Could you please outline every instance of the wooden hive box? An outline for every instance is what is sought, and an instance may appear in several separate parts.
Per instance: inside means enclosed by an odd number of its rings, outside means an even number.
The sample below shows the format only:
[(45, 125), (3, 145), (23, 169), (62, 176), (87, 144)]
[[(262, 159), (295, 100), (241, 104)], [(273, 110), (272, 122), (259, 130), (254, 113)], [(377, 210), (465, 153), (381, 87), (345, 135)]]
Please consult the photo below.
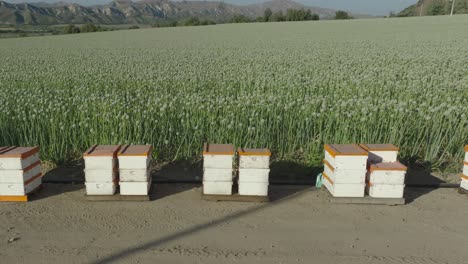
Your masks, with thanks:
[(391, 144), (360, 144), (361, 147), (369, 153), (368, 160), (371, 163), (379, 163), (396, 162), (399, 150), (400, 149), (396, 146)]
[(367, 151), (355, 144), (325, 144), (324, 148), (325, 150), (325, 160), (336, 170), (342, 170), (340, 169), (349, 170), (366, 170), (368, 155)]
[(119, 169), (140, 169), (145, 170), (148, 168), (151, 161), (152, 145), (126, 145), (121, 148), (118, 154), (119, 164)]
[(467, 162), (468, 164), (468, 146), (467, 144), (464, 148), (465, 154), (464, 162)]
[(232, 195), (233, 177), (233, 168), (234, 146), (230, 144), (211, 144), (205, 143), (203, 147), (203, 193), (210, 195)]
[(367, 177), (367, 181), (366, 190), (369, 196), (376, 198), (403, 198), (405, 183), (404, 185), (407, 167), (398, 162), (392, 162), (390, 163), (380, 163), (371, 165)]
[(233, 165), (233, 159), (235, 150), (233, 144), (211, 144), (205, 143), (203, 149), (203, 168), (224, 169), (231, 169), (232, 171)]
[(238, 147), (239, 164), (239, 168), (242, 169), (269, 169), (271, 152), (267, 149), (265, 148), (261, 149), (239, 148)]
[(120, 145), (94, 145), (86, 151), (83, 155), (85, 162), (85, 170), (105, 170), (112, 171), (116, 168), (117, 164), (117, 154), (121, 147)]
[(325, 151), (324, 168), (323, 177), (325, 186), (334, 197), (364, 197), (365, 191), (365, 178), (367, 170), (366, 169), (368, 154), (365, 150), (355, 144), (325, 144), (324, 147)]
[(39, 147), (17, 147), (13, 146), (11, 147), (2, 147), (0, 150), (0, 170), (23, 170), (40, 161), (39, 156)]
[(151, 160), (151, 154), (153, 147), (150, 145), (127, 145), (122, 147), (122, 148), (118, 154), (119, 166), (119, 172), (120, 182), (148, 182), (150, 175), (149, 171)]
[(239, 190), (238, 188), (239, 195), (258, 196), (268, 196), (269, 176), (270, 171), (269, 167), (271, 152), (267, 149), (260, 149), (238, 148), (239, 164)]
[(368, 181), (373, 184), (404, 184), (405, 180), (405, 176), (408, 168), (399, 162), (392, 162), (390, 163), (384, 163), (372, 164), (369, 169), (368, 177)]

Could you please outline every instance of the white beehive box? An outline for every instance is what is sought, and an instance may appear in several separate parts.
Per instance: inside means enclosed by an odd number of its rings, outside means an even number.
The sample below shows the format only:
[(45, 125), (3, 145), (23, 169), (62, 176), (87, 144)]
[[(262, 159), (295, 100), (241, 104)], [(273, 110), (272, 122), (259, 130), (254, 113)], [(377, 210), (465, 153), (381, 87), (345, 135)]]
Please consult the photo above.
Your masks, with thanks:
[(464, 148), (465, 152), (465, 155), (464, 162), (468, 162), (468, 146), (467, 144)]
[(369, 183), (366, 187), (366, 190), (370, 197), (379, 198), (402, 198), (404, 194), (404, 191), (405, 185), (399, 184), (373, 184)]
[(207, 168), (203, 169), (203, 180), (206, 181), (219, 181), (232, 182), (233, 178), (233, 170), (231, 169), (216, 169)]
[(0, 186), (0, 196), (23, 196), (28, 194), (33, 191), (41, 185), (42, 181), (42, 174), (40, 173), (24, 182), (18, 183), (1, 183)]
[[(120, 183), (125, 182), (148, 182), (148, 178), (150, 177), (150, 173), (149, 169), (151, 160), (152, 145), (127, 145), (123, 146), (118, 154), (119, 166), (119, 171)], [(134, 184), (134, 186), (144, 186), (141, 184)], [(132, 186), (131, 184), (127, 184), (127, 186)], [(141, 190), (145, 188), (139, 187)]]
[(83, 155), (85, 163), (85, 170), (104, 170), (113, 171), (117, 166), (117, 154), (120, 149), (120, 145), (95, 145), (87, 150)]
[(269, 181), (269, 176), (270, 170), (268, 169), (239, 169), (239, 184), (244, 183), (268, 183)]
[(120, 190), (120, 194), (123, 195), (148, 195), (149, 189), (150, 191), (152, 181), (151, 178), (148, 178), (148, 181), (134, 182), (122, 182), (122, 180), (119, 184)]
[(203, 181), (203, 194), (220, 195), (232, 195), (233, 175), (233, 168), (234, 146), (230, 144), (209, 144), (205, 143), (203, 149), (203, 166), (204, 170)]
[(149, 167), (151, 160), (152, 145), (124, 145), (118, 154), (119, 166), (119, 170), (145, 170)]
[(85, 169), (85, 181), (88, 182), (111, 182), (115, 181), (118, 177), (118, 172), (116, 168), (112, 169), (114, 170), (101, 170), (103, 169), (95, 170)]
[(0, 170), (23, 170), (28, 167), (38, 162), (39, 160), (39, 147), (2, 147), (0, 150)]
[(336, 170), (366, 170), (368, 155), (367, 151), (355, 144), (325, 144), (325, 160)]
[(334, 183), (339, 184), (360, 184), (364, 185), (365, 183), (366, 171), (365, 169), (353, 170), (348, 170), (341, 168), (337, 170), (334, 169), (327, 160), (324, 160), (324, 172)]
[(407, 167), (398, 162), (391, 162), (389, 163), (382, 163), (372, 164), (369, 169), (369, 172), (367, 176), (367, 183), (366, 190), (370, 197), (379, 198), (402, 198), (404, 194), (404, 190), (405, 186), (404, 184)]
[(468, 175), (468, 162), (464, 162), (463, 169), (463, 173), (462, 171), (463, 175)]
[(325, 151), (324, 168), (323, 176), (324, 178), (324, 185), (334, 197), (364, 197), (366, 169), (368, 154), (365, 150), (355, 144), (325, 144), (324, 147)]
[(203, 181), (203, 192), (204, 194), (217, 195), (232, 195), (232, 185), (233, 185), (232, 181)]
[(468, 176), (462, 175), (462, 179), (460, 185), (460, 187), (464, 189), (464, 190), (468, 190)]
[(270, 171), (269, 167), (271, 152), (267, 149), (260, 149), (238, 148), (239, 164), (239, 170), (238, 191), (239, 195), (262, 196), (268, 196), (269, 176)]
[(230, 144), (209, 144), (205, 143), (203, 150), (203, 168), (222, 169), (233, 169), (234, 146)]
[(37, 162), (22, 170), (0, 170), (0, 183), (18, 183), (23, 184), (27, 181), (41, 173), (42, 169), (41, 163), (42, 162), (38, 161)]
[(399, 148), (391, 144), (360, 144), (361, 147), (369, 153), (368, 159), (369, 163), (379, 163), (396, 162), (399, 150)]
[(89, 195), (111, 195), (115, 194), (117, 186), (116, 182), (85, 182), (86, 190), (86, 194)]
[(122, 170), (119, 170), (119, 178), (120, 182), (142, 182), (147, 181), (148, 177), (150, 177), (150, 173), (149, 169), (126, 169)]
[(339, 183), (335, 183), (325, 174), (327, 173), (323, 173), (323, 183), (327, 189), (328, 189), (332, 196), (337, 197), (364, 197), (365, 191), (365, 184), (357, 184)]
[(267, 149), (254, 149), (242, 148), (238, 148), (239, 164), (239, 168), (242, 169), (269, 169), (271, 152)]
[(259, 196), (268, 196), (268, 190), (269, 184), (267, 183), (247, 182), (242, 182), (244, 183), (239, 182), (239, 187), (238, 191), (239, 195)]
[(367, 181), (374, 185), (381, 184), (388, 184), (403, 185), (405, 181), (405, 176), (407, 171), (407, 167), (402, 164), (398, 162), (393, 162), (389, 163), (384, 163), (372, 164), (369, 169), (367, 177)]

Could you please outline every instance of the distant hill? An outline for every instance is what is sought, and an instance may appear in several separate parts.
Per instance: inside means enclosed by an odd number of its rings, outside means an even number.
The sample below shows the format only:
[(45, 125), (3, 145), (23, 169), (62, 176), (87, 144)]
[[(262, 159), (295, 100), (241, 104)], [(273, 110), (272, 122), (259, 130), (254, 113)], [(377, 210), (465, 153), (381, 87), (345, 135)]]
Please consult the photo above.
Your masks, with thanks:
[(55, 4), (41, 3), (32, 3), (12, 4), (0, 0), (0, 24), (28, 24), (32, 25), (73, 24), (95, 23), (96, 24), (148, 24), (164, 20), (174, 20), (194, 16), (203, 19), (209, 19), (219, 22), (223, 22), (227, 21), (235, 15), (243, 15), (253, 18), (263, 15), (265, 9), (270, 8), (273, 12), (280, 11), (285, 11), (289, 8), (298, 9), (302, 8), (311, 9), (312, 13), (316, 13), (323, 19), (333, 18), (335, 10), (325, 8), (311, 7), (289, 0), (274, 0), (259, 4), (254, 4), (241, 6), (233, 5), (215, 1), (181, 1), (159, 0), (143, 0), (136, 2), (128, 0), (115, 0), (105, 5), (99, 5), (87, 7), (72, 3), (59, 2)]
[[(417, 3), (408, 7), (399, 13), (398, 16), (417, 16), (424, 15), (422, 16), (431, 15), (445, 15), (450, 14), (452, 5), (452, 1), (442, 0), (419, 0)], [(468, 14), (468, 0), (455, 0), (454, 14)]]

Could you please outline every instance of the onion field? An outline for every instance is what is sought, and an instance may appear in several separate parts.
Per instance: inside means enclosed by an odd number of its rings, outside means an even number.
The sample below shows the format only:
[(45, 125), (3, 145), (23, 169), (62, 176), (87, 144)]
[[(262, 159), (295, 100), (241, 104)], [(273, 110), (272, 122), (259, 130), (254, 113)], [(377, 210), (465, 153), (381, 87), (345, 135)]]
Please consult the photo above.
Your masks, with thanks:
[(196, 159), (200, 156), (203, 142), (228, 143), (246, 147), (270, 147), (276, 159), (318, 163), (323, 159), (323, 143), (392, 143), (401, 147), (401, 158), (431, 162), (433, 168), (442, 168), (448, 164), (461, 162), (464, 144), (468, 142), (468, 15), (434, 17), (305, 22), (234, 24), (210, 26), (148, 29), (0, 40), (0, 145), (41, 145), (41, 158), (58, 163), (80, 157), (83, 150), (94, 144), (154, 144), (155, 157), (161, 160)]

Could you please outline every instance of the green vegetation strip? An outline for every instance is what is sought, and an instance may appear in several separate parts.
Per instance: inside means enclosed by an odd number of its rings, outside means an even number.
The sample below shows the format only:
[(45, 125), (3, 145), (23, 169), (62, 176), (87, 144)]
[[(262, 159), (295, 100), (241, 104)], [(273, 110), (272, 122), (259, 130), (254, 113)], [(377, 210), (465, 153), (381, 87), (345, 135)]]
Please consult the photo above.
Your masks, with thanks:
[(0, 145), (40, 145), (42, 159), (61, 162), (79, 157), (84, 149), (94, 144), (154, 144), (157, 159), (196, 159), (200, 155), (202, 142), (233, 143), (237, 146), (270, 148), (278, 159), (318, 164), (323, 156), (323, 143), (392, 143), (400, 146), (402, 158), (429, 161), (433, 168), (442, 168), (450, 164), (459, 164), (463, 154), (463, 145), (468, 142), (468, 33), (464, 25), (468, 24), (468, 16), (399, 19), (274, 23), (237, 24), (200, 27), (150, 29), (0, 40)]

